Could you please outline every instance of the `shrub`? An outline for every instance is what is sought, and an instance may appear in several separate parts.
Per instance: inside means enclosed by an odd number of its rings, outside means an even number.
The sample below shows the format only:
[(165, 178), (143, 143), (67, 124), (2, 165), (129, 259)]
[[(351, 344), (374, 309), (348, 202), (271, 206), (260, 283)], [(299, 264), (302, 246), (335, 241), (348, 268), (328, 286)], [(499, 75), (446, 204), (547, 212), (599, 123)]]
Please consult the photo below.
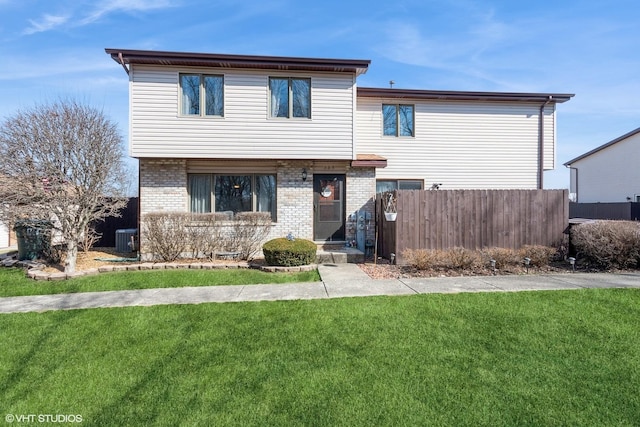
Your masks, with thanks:
[(577, 252), (578, 256), (598, 267), (605, 268), (626, 268), (639, 266), (640, 258), (640, 224), (630, 221), (595, 221), (588, 223), (581, 224), (571, 229), (571, 238)]
[(196, 213), (190, 214), (190, 219), (187, 227), (189, 239), (189, 246), (193, 257), (198, 258), (205, 257), (211, 259), (215, 259), (215, 253), (231, 251), (233, 245), (232, 238), (231, 227), (226, 225), (225, 221), (229, 221), (229, 214), (216, 212), (214, 213)]
[(235, 215), (233, 226), (233, 241), (236, 251), (241, 252), (242, 259), (249, 259), (253, 257), (259, 249), (261, 244), (268, 235), (271, 229), (272, 222), (270, 213), (266, 212), (243, 212)]
[(481, 251), (467, 249), (460, 247), (455, 247), (447, 250), (407, 249), (402, 252), (404, 260), (408, 265), (419, 270), (436, 269), (475, 270), (479, 268), (490, 266), (490, 260), (496, 260), (496, 268), (508, 271), (522, 266), (525, 257), (530, 257), (531, 266), (541, 267), (547, 266), (553, 257), (557, 255), (557, 248), (538, 245), (527, 245), (518, 250), (502, 248), (486, 248)]
[(552, 246), (557, 249), (553, 256), (551, 260), (558, 261), (562, 261), (566, 260), (569, 255), (569, 238), (568, 234), (564, 234), (563, 237), (554, 242)]
[(187, 226), (191, 220), (191, 215), (183, 213), (150, 213), (143, 216), (143, 228), (146, 248), (155, 256), (159, 257), (164, 261), (173, 262), (180, 257), (182, 253), (186, 251), (189, 246), (190, 235)]
[(555, 256), (558, 250), (556, 248), (540, 245), (525, 245), (519, 250), (519, 254), (520, 262), (526, 257), (530, 258), (530, 266), (541, 267), (548, 266), (553, 257)]
[(483, 261), (485, 265), (489, 264), (491, 259), (496, 260), (496, 269), (503, 269), (509, 266), (514, 266), (520, 264), (522, 260), (518, 254), (515, 250), (503, 248), (494, 247), (492, 248), (487, 248), (482, 251)]
[(310, 264), (315, 262), (317, 249), (316, 244), (308, 240), (302, 239), (298, 239), (290, 240), (286, 238), (278, 238), (266, 242), (262, 247), (266, 263), (272, 266), (297, 266)]
[(439, 264), (440, 258), (440, 254), (437, 250), (421, 249), (407, 249), (402, 252), (403, 258), (407, 264), (419, 270), (426, 270), (430, 268), (434, 268)]
[(261, 242), (266, 238), (271, 228), (271, 218), (269, 213), (259, 212), (238, 213), (232, 219), (227, 213), (191, 213), (165, 212), (145, 214), (143, 218), (144, 242), (145, 251), (164, 261), (173, 261), (185, 255), (195, 258), (206, 257), (213, 260), (218, 252), (239, 252), (242, 259), (249, 259), (259, 250)]
[(465, 270), (479, 266), (482, 262), (481, 257), (478, 252), (459, 247), (455, 247), (447, 250), (442, 254), (443, 260), (447, 268), (459, 269), (463, 269)]

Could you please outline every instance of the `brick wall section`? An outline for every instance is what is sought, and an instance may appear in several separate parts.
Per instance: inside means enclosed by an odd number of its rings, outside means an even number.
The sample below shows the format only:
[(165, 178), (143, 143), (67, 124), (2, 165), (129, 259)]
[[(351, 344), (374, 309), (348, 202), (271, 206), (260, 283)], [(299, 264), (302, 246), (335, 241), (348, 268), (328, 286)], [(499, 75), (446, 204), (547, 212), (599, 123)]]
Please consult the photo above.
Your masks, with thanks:
[[(351, 168), (348, 162), (335, 162), (330, 167), (324, 166), (314, 168), (314, 161), (282, 160), (277, 164), (277, 221), (273, 226), (268, 239), (283, 237), (290, 233), (299, 238), (313, 240), (313, 173), (324, 173), (346, 174), (346, 211), (347, 219), (357, 211), (364, 210), (374, 218), (375, 168)], [(189, 208), (187, 188), (187, 167), (185, 159), (140, 159), (140, 193), (141, 215), (152, 212), (187, 212)], [(346, 240), (356, 240), (354, 223), (352, 227), (348, 221), (346, 227)], [(366, 239), (374, 240), (375, 235), (375, 227), (372, 221), (366, 233)], [(307, 169), (307, 181), (302, 181), (302, 169)], [(144, 254), (144, 237), (141, 232), (142, 251)]]
[[(313, 192), (312, 161), (282, 161), (278, 163), (277, 172), (277, 221), (272, 230), (270, 238), (285, 237), (290, 231), (294, 236), (305, 239), (313, 240)], [(302, 181), (302, 169), (307, 169), (308, 176), (306, 181)]]
[[(368, 228), (365, 228), (366, 238), (373, 241), (375, 237), (375, 225), (374, 218), (376, 181), (374, 168), (348, 168), (346, 179), (346, 198), (347, 204), (346, 209), (348, 218), (357, 211), (362, 211), (369, 212), (371, 216), (371, 221)], [(352, 226), (347, 221), (346, 236), (346, 240), (356, 240), (354, 232), (356, 227)]]
[(182, 159), (140, 159), (140, 198), (141, 204), (140, 209), (142, 214), (161, 211), (184, 212), (188, 211), (186, 160)]
[(145, 253), (146, 242), (142, 215), (153, 212), (184, 212), (188, 211), (186, 160), (182, 159), (148, 159), (140, 158), (139, 163), (140, 171), (139, 175), (140, 185), (140, 208), (141, 222), (139, 232), (140, 252), (143, 260), (151, 259), (151, 255)]
[[(346, 214), (348, 219), (350, 214), (363, 210), (370, 213), (373, 221), (375, 205), (374, 201), (376, 185), (374, 168), (351, 168), (348, 162), (336, 162), (331, 166), (315, 166), (313, 161), (283, 161), (278, 164), (277, 174), (278, 196), (278, 223), (273, 227), (271, 238), (284, 237), (290, 232), (297, 237), (313, 240), (313, 174), (346, 174)], [(355, 227), (350, 227), (347, 221), (346, 226), (346, 240), (355, 240)], [(375, 227), (372, 221), (366, 233), (366, 239), (374, 240), (375, 236)], [(306, 169), (308, 177), (304, 183), (301, 178), (302, 169)]]

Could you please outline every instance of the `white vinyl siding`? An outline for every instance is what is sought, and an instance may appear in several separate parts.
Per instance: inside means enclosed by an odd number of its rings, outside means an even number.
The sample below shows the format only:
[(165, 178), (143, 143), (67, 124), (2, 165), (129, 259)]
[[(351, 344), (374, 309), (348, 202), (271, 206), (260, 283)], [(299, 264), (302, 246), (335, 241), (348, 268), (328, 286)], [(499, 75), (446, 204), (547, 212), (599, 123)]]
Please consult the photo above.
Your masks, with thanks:
[[(544, 111), (544, 155), (543, 164), (544, 170), (554, 170), (556, 165), (556, 124), (555, 106), (546, 105)], [(538, 107), (538, 116), (539, 114), (539, 105)]]
[[(635, 201), (636, 195), (640, 195), (640, 168), (638, 164), (640, 157), (640, 132), (590, 155), (571, 164), (572, 170), (572, 176), (577, 177), (577, 202), (583, 203), (608, 202), (626, 202), (628, 196), (631, 201)], [(571, 190), (576, 191), (574, 181)]]
[[(378, 154), (388, 159), (388, 167), (376, 170), (377, 179), (414, 179), (420, 177), (425, 180), (425, 188), (429, 188), (433, 183), (442, 183), (442, 189), (480, 189), (484, 188), (517, 189), (537, 188), (539, 111), (541, 104), (438, 101), (415, 101), (415, 138), (386, 138), (381, 136), (382, 104), (393, 103), (392, 99), (358, 98), (357, 112), (358, 128), (357, 144), (359, 152)], [(554, 161), (554, 106), (548, 105), (545, 110), (545, 159), (548, 168), (552, 168)]]
[[(191, 69), (137, 65), (132, 67), (130, 112), (131, 122), (131, 154), (135, 157), (250, 159), (332, 159), (349, 160), (353, 158), (354, 83), (352, 74), (316, 73), (312, 76), (305, 74), (264, 72), (224, 69)], [(179, 114), (179, 73), (196, 73), (224, 75), (224, 117), (184, 117)], [(269, 117), (269, 77), (281, 77), (311, 78), (311, 120), (278, 120)]]

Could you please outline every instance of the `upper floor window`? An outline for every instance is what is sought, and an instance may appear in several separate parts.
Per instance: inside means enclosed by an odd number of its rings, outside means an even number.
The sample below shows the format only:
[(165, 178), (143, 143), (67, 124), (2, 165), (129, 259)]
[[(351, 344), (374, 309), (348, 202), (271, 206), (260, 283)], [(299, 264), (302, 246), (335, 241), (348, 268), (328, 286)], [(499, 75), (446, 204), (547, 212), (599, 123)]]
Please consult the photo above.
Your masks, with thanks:
[(185, 115), (204, 116), (223, 116), (224, 110), (224, 89), (224, 80), (223, 76), (215, 75), (191, 74), (180, 74), (181, 104), (181, 114)]
[(273, 77), (269, 79), (270, 101), (270, 117), (280, 117), (289, 118), (294, 117), (307, 118), (311, 118), (311, 80), (304, 78), (277, 78)]
[(415, 105), (391, 104), (382, 104), (383, 120), (383, 134), (386, 136), (408, 136), (412, 137), (415, 135), (414, 116)]

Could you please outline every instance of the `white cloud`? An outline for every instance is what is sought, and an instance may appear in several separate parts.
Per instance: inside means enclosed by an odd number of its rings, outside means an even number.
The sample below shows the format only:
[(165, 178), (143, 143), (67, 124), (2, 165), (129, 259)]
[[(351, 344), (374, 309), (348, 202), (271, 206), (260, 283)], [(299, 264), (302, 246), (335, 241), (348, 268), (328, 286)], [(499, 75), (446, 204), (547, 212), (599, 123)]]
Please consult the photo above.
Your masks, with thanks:
[(33, 20), (28, 20), (31, 26), (24, 30), (24, 34), (28, 35), (37, 33), (47, 31), (60, 26), (64, 24), (68, 21), (69, 17), (61, 15), (58, 16), (54, 15), (45, 14), (39, 21)]
[[(71, 27), (84, 26), (95, 22), (109, 14), (120, 11), (129, 13), (136, 12), (141, 12), (172, 7), (176, 0), (103, 0), (87, 15), (81, 16), (80, 12), (71, 13), (63, 15), (44, 14), (42, 18), (38, 20), (29, 20), (30, 26), (22, 32), (27, 35), (48, 31), (65, 25)], [(80, 9), (81, 3), (75, 5), (76, 9)]]
[[(522, 90), (526, 86), (522, 81), (516, 82), (496, 70), (495, 56), (498, 49), (514, 38), (517, 30), (510, 26), (496, 21), (488, 20), (486, 22), (474, 24), (469, 28), (464, 28), (455, 33), (448, 33), (444, 36), (436, 32), (431, 34), (418, 26), (403, 22), (390, 22), (384, 25), (386, 39), (377, 45), (376, 51), (384, 57), (399, 63), (448, 72), (439, 78), (444, 81), (461, 80), (466, 85), (481, 85), (483, 89)], [(509, 69), (517, 69), (522, 66), (512, 62)]]
[(79, 22), (79, 25), (84, 25), (89, 24), (98, 20), (107, 14), (118, 11), (132, 12), (141, 11), (145, 11), (157, 9), (162, 9), (173, 6), (171, 0), (107, 0), (100, 3), (98, 7), (94, 11)]

